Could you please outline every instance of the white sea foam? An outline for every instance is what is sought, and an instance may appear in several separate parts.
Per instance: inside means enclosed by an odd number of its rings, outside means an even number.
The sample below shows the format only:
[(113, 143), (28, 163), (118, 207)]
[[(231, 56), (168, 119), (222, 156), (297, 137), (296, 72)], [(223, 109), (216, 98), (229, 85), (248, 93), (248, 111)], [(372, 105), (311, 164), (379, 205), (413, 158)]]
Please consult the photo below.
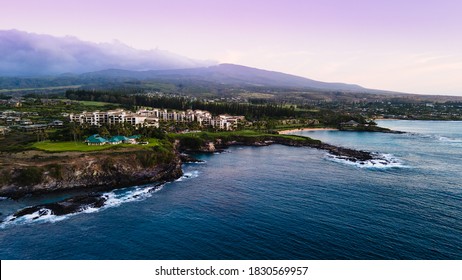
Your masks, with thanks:
[(50, 209), (43, 208), (30, 214), (15, 218), (13, 215), (7, 216), (4, 222), (0, 224), (0, 228), (2, 229), (8, 226), (14, 225), (18, 225), (34, 223), (52, 223), (64, 220), (71, 216), (77, 213), (68, 214), (70, 215), (58, 216), (54, 215)]
[(208, 163), (204, 160), (200, 160), (202, 161), (194, 162), (189, 162), (186, 164), (203, 164)]
[(60, 216), (54, 215), (50, 209), (43, 208), (31, 214), (25, 215), (17, 218), (13, 215), (7, 216), (0, 225), (0, 229), (8, 226), (35, 223), (43, 223), (48, 222), (52, 223), (64, 220), (72, 216), (83, 213), (88, 214), (98, 212), (107, 208), (119, 206), (124, 203), (143, 200), (152, 196), (152, 194), (162, 189), (164, 185), (158, 186), (146, 186), (134, 187), (116, 190), (101, 194), (107, 199), (102, 207), (98, 208), (87, 206), (82, 207), (78, 212)]
[(230, 150), (226, 149), (224, 150), (220, 150), (213, 153), (215, 155), (224, 154), (228, 153), (232, 153)]
[(160, 191), (164, 185), (159, 186), (141, 187), (129, 188), (129, 190), (125, 189), (121, 190), (117, 190), (103, 194), (107, 199), (104, 206), (99, 209), (111, 207), (116, 207), (122, 204), (127, 202), (140, 201), (145, 199), (151, 197), (153, 193)]
[(437, 136), (439, 135), (436, 136), (438, 140), (442, 142), (457, 143), (462, 143), (462, 139), (450, 138), (451, 137), (441, 136)]
[(447, 136), (436, 134), (431, 134), (413, 133), (408, 133), (408, 135), (415, 137), (417, 137), (416, 136), (421, 138), (435, 140), (439, 142), (452, 143), (462, 143), (462, 139), (460, 138), (455, 138)]
[(404, 168), (408, 167), (402, 161), (391, 154), (374, 154), (375, 158), (371, 160), (363, 161), (351, 161), (343, 157), (336, 156), (328, 154), (327, 157), (329, 160), (340, 163), (350, 165), (361, 168), (372, 169), (381, 169), (400, 168)]
[(184, 180), (187, 179), (197, 178), (199, 175), (199, 171), (195, 170), (196, 171), (186, 172), (182, 175), (184, 176), (182, 176), (178, 179), (175, 181), (179, 182)]

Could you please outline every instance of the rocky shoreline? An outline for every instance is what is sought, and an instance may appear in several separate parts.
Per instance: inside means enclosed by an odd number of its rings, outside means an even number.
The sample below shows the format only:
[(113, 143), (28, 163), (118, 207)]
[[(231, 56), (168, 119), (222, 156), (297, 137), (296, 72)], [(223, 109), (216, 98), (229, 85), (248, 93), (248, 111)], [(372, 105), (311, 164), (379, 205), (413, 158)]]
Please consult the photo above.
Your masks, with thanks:
[[(177, 179), (183, 174), (181, 167), (182, 163), (203, 162), (190, 155), (194, 153), (212, 153), (221, 152), (232, 146), (251, 146), (256, 147), (267, 146), (276, 144), (295, 147), (307, 147), (323, 150), (336, 157), (353, 162), (366, 162), (371, 160), (380, 159), (375, 153), (339, 147), (306, 137), (289, 138), (275, 135), (262, 137), (234, 137), (225, 141), (219, 138), (205, 142), (199, 149), (190, 149), (182, 145), (181, 141), (176, 141), (173, 156), (169, 162), (147, 166), (143, 166), (143, 159), (133, 151), (120, 152), (86, 153), (52, 156), (52, 159), (46, 158), (46, 154), (39, 154), (45, 157), (40, 159), (41, 163), (47, 162), (50, 167), (49, 161), (54, 162), (51, 166), (56, 167), (57, 161), (61, 163), (60, 176), (53, 176), (52, 168), (45, 172), (41, 178), (41, 181), (31, 185), (21, 185), (20, 183), (0, 184), (0, 196), (12, 198), (19, 198), (23, 196), (70, 190), (82, 190), (89, 192), (86, 194), (72, 197), (65, 200), (52, 203), (28, 207), (18, 211), (12, 215), (9, 221), (12, 221), (20, 217), (29, 215), (36, 219), (42, 216), (49, 215), (58, 216), (81, 212), (89, 208), (100, 208), (104, 206), (108, 197), (104, 196), (103, 191), (143, 184), (160, 184)], [(12, 168), (11, 173), (19, 172), (17, 168)], [(24, 162), (20, 162), (19, 165), (25, 165), (21, 168), (28, 168)], [(70, 156), (75, 157), (71, 161)], [(33, 157), (37, 158), (37, 154)]]
[(277, 136), (271, 137), (265, 137), (264, 140), (249, 141), (249, 139), (237, 139), (230, 141), (224, 141), (221, 139), (215, 139), (215, 141), (208, 141), (200, 149), (182, 149), (183, 152), (188, 153), (210, 153), (221, 152), (232, 146), (249, 146), (258, 147), (267, 146), (275, 144), (297, 147), (309, 147), (327, 151), (331, 155), (340, 157), (343, 159), (354, 162), (369, 161), (367, 160), (380, 159), (374, 153), (366, 151), (356, 150), (335, 146), (319, 141), (297, 141), (286, 138), (277, 137)]
[(48, 154), (34, 151), (19, 158), (13, 159), (14, 165), (7, 167), (3, 166), (3, 182), (0, 182), (0, 196), (16, 199), (26, 195), (32, 195), (71, 190), (82, 190), (91, 192), (98, 191), (104, 191), (131, 186), (171, 181), (179, 178), (183, 174), (181, 164), (189, 162), (201, 162), (190, 155), (194, 153), (211, 153), (220, 152), (232, 146), (250, 146), (259, 147), (277, 144), (296, 147), (309, 147), (326, 151), (331, 155), (353, 162), (363, 162), (380, 158), (372, 152), (350, 149), (332, 145), (308, 138), (304, 141), (281, 137), (275, 135), (261, 138), (235, 137), (231, 140), (215, 139), (204, 143), (200, 148), (192, 149), (182, 146), (181, 142), (177, 144), (172, 158), (167, 162), (149, 165), (146, 157), (154, 152), (143, 151), (142, 153), (133, 151), (117, 152), (80, 153)]
[(69, 153), (49, 154), (42, 152), (32, 151), (28, 153), (10, 154), (9, 163), (2, 162), (2, 174), (3, 181), (0, 182), (0, 196), (16, 199), (28, 195), (34, 195), (55, 192), (63, 192), (71, 190), (79, 190), (91, 192), (98, 191), (104, 191), (131, 186), (170, 181), (181, 177), (183, 173), (181, 167), (182, 161), (179, 154), (174, 152), (166, 159), (160, 162), (155, 162), (155, 151), (123, 151), (80, 153), (75, 152)]

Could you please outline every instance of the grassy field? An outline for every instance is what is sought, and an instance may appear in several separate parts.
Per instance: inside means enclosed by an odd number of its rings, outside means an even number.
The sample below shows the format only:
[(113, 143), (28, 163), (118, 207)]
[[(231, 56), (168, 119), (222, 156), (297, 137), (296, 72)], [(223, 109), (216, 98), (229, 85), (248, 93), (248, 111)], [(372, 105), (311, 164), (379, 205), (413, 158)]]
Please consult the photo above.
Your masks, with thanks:
[(100, 146), (94, 145), (88, 145), (83, 142), (71, 142), (73, 141), (65, 142), (55, 142), (47, 141), (37, 142), (32, 145), (33, 148), (44, 151), (49, 152), (72, 152), (70, 151), (87, 152), (98, 151), (111, 149), (132, 148), (137, 148), (144, 149), (153, 147), (161, 145), (161, 142), (157, 139), (148, 139), (149, 143), (148, 145), (121, 144), (115, 145), (110, 145), (108, 144)]
[[(217, 139), (225, 139), (229, 140), (240, 139), (247, 139), (251, 141), (256, 140), (264, 140), (265, 138), (274, 137), (304, 142), (309, 141), (316, 141), (318, 140), (313, 140), (307, 137), (292, 135), (269, 134), (268, 133), (250, 130), (243, 130), (239, 131), (215, 132), (198, 132), (179, 134), (170, 134), (168, 135), (170, 139), (187, 140), (195, 139), (199, 141), (197, 144), (203, 143), (203, 141), (209, 141)], [(145, 145), (122, 144), (114, 145), (90, 146), (83, 142), (57, 142), (45, 141), (33, 143), (31, 148), (48, 152), (70, 152), (74, 151), (81, 152), (90, 152), (114, 149), (134, 148), (141, 149), (150, 149), (156, 146), (165, 146), (168, 141), (152, 138), (148, 140), (149, 144)]]
[(94, 101), (77, 101), (81, 104), (85, 106), (86, 106), (103, 107), (109, 105), (117, 105), (119, 104), (113, 103), (102, 102)]
[(240, 130), (238, 131), (211, 132), (196, 132), (180, 134), (169, 134), (169, 138), (178, 139), (190, 138), (192, 137), (204, 140), (212, 140), (220, 138), (225, 139), (230, 139), (234, 138), (241, 137), (252, 139), (271, 137), (274, 137), (288, 139), (299, 141), (318, 141), (312, 139), (308, 137), (294, 135), (276, 134), (272, 134), (258, 131), (250, 130)]

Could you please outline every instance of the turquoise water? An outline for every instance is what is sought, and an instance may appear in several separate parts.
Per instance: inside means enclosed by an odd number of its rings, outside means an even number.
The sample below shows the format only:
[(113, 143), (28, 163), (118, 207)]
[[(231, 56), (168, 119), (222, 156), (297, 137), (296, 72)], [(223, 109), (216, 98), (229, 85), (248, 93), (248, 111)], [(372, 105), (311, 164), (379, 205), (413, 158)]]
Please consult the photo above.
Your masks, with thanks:
[[(395, 162), (392, 166), (376, 165), (357, 166), (329, 157), (324, 151), (275, 145), (268, 147), (235, 147), (224, 153), (216, 155), (199, 155), (207, 162), (202, 164), (188, 164), (184, 165), (185, 177), (156, 189), (151, 186), (129, 188), (108, 193), (109, 206), (59, 219), (51, 215), (37, 220), (25, 219), (0, 225), (0, 259), (462, 259), (462, 122), (379, 121), (381, 126), (409, 132), (405, 134), (392, 134), (327, 131), (303, 132), (299, 133), (333, 144), (385, 154)], [(4, 220), (18, 208), (62, 199), (70, 193), (50, 196), (32, 197), (18, 201), (0, 200), (0, 218)]]

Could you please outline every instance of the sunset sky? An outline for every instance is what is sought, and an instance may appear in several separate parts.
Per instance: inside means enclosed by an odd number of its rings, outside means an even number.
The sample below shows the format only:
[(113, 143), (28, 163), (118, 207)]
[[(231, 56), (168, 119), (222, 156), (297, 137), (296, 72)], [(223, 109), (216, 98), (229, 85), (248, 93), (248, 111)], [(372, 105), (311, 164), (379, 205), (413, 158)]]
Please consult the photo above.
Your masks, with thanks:
[(0, 30), (15, 29), (37, 33), (61, 36), (71, 35), (87, 41), (100, 42), (120, 41), (132, 47), (143, 49), (162, 49), (197, 59), (209, 59), (294, 74), (322, 81), (332, 81), (358, 84), (365, 87), (415, 93), (462, 95), (462, 0), (393, 0), (383, 1), (349, 0), (235, 0), (231, 1), (211, 0), (174, 0), (164, 1), (132, 0), (128, 1), (94, 0), (18, 0), (12, 1), (0, 0)]

